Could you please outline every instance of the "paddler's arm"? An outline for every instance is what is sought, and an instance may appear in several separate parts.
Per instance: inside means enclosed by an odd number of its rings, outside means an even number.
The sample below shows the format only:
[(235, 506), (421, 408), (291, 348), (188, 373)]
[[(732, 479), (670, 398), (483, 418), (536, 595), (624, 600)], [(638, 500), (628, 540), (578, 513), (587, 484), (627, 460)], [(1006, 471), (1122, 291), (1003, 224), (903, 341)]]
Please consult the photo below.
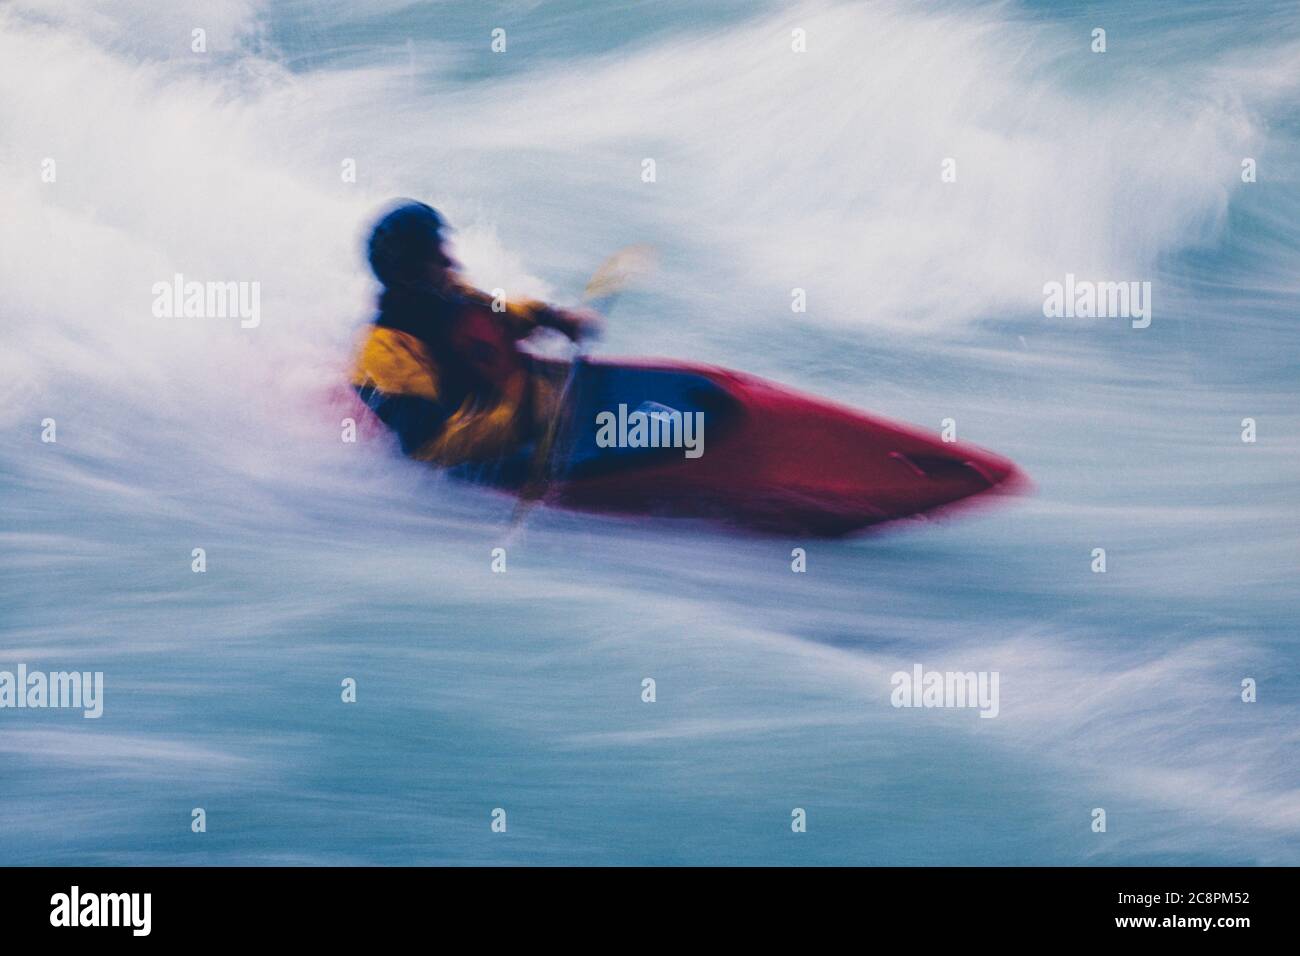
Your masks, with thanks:
[(539, 322), (543, 326), (556, 329), (574, 342), (599, 337), (603, 326), (603, 320), (599, 314), (589, 309), (560, 309), (543, 305), (541, 309), (543, 314)]
[(574, 341), (598, 336), (603, 322), (597, 313), (584, 309), (560, 309), (536, 300), (504, 301), (504, 312), (497, 301), (480, 292), (473, 291), (472, 295), (502, 318), (516, 340), (525, 338), (538, 328), (554, 329)]

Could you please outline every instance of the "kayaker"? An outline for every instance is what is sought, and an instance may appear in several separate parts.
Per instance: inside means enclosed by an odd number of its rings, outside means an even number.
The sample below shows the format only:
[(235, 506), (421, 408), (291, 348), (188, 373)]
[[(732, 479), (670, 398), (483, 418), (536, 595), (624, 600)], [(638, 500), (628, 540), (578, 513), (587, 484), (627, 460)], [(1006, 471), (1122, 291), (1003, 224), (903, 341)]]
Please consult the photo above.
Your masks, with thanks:
[(404, 199), (375, 225), (368, 243), (369, 264), (384, 288), (379, 300), (379, 313), (367, 331), (355, 362), (352, 384), (363, 401), (396, 434), (406, 455), (443, 466), (499, 459), (515, 451), (544, 428), (552, 413), (557, 386), (536, 372), (532, 359), (517, 346), (539, 328), (555, 329), (576, 342), (599, 331), (599, 318), (592, 312), (556, 308), (534, 301), (501, 301), (464, 284), (445, 243), (446, 224), (438, 212), (426, 204)]

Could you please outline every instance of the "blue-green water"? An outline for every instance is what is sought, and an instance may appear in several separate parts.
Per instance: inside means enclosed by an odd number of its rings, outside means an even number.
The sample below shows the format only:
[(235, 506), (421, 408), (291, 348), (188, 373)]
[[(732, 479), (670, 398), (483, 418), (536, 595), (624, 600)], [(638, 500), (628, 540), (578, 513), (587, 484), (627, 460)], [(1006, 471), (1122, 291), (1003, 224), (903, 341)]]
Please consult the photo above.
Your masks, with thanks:
[[(115, 6), (73, 18), (23, 2), (0, 10), (0, 274), (2, 284), (0, 668), (104, 671), (104, 713), (0, 709), (0, 863), (813, 863), (1300, 863), (1297, 641), (1300, 287), (1300, 14), (1293, 3), (917, 4), (248, 3)], [(431, 200), (457, 224), (457, 252), (479, 284), (571, 301), (608, 251), (638, 241), (658, 246), (660, 271), (616, 306), (602, 352), (714, 360), (930, 428), (955, 418), (959, 435), (1020, 462), (1037, 491), (994, 510), (842, 542), (788, 540), (538, 511), (511, 533), (509, 503), (443, 482), (374, 439), (342, 443), (335, 387), (374, 295), (358, 246), (370, 216), (394, 194)], [(1000, 715), (891, 707), (891, 674), (914, 666), (1001, 674)], [(1153, 322), (1044, 318), (1041, 288), (1066, 276), (1153, 282)], [(261, 282), (262, 321), (154, 318), (151, 285), (174, 275)], [(1092, 28), (1107, 29), (1107, 53), (1090, 52)], [(807, 573), (790, 572), (793, 547), (807, 549)], [(807, 810), (807, 833), (791, 832), (791, 809)], [(790, 312), (794, 287), (807, 290), (808, 312)], [(207, 53), (190, 50), (194, 27), (207, 29)], [(491, 572), (494, 547), (507, 549), (507, 573)], [(1258, 682), (1258, 703), (1240, 701), (1245, 677)], [(191, 572), (192, 549), (206, 549), (207, 572)]]

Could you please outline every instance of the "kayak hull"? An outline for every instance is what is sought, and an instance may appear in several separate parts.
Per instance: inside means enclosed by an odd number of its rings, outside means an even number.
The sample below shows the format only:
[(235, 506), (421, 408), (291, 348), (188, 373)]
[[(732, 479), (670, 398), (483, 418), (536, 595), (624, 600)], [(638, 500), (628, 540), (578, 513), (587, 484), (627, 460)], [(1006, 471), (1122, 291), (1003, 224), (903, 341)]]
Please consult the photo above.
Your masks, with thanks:
[[(965, 443), (944, 442), (926, 432), (719, 367), (666, 361), (582, 361), (574, 370), (567, 401), (568, 418), (561, 424), (543, 500), (558, 507), (601, 513), (712, 519), (765, 532), (838, 536), (874, 525), (970, 503), (991, 492), (1006, 493), (1028, 484), (1012, 461)], [(688, 457), (685, 448), (610, 447), (608, 426), (601, 445), (599, 421), (618, 417), (621, 405), (625, 418), (634, 410), (698, 416), (702, 438), (698, 457)], [(519, 491), (522, 467), (498, 471), (512, 477), (491, 482), (506, 490)]]

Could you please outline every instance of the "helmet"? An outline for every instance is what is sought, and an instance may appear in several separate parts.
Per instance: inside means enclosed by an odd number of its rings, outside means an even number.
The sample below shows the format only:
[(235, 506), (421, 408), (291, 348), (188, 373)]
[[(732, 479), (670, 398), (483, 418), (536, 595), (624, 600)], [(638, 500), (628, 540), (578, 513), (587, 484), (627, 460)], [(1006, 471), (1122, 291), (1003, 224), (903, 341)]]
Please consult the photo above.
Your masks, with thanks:
[(385, 286), (398, 285), (422, 278), (429, 258), (441, 247), (446, 223), (438, 212), (426, 204), (411, 200), (401, 200), (397, 206), (381, 218), (372, 231), (368, 244), (368, 259), (374, 274)]

